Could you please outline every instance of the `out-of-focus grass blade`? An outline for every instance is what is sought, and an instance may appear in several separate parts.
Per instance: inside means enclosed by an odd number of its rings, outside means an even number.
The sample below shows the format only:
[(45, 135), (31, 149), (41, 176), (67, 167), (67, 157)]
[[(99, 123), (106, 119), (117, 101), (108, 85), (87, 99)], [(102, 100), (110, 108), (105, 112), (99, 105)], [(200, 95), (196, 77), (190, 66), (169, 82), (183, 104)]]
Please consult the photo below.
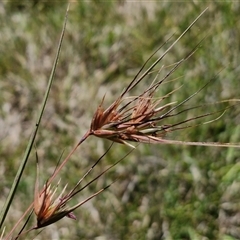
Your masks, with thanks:
[(69, 7), (68, 5), (66, 12), (65, 18), (61, 35), (60, 37), (56, 55), (52, 69), (48, 82), (48, 84), (42, 104), (39, 113), (39, 115), (36, 121), (33, 132), (30, 138), (22, 160), (17, 173), (14, 180), (10, 191), (1, 213), (0, 218), (0, 230), (5, 220), (7, 214), (10, 207), (16, 191), (21, 178), (26, 165), (36, 137), (42, 117), (47, 101), (49, 94), (53, 81), (59, 57), (63, 39), (65, 31)]

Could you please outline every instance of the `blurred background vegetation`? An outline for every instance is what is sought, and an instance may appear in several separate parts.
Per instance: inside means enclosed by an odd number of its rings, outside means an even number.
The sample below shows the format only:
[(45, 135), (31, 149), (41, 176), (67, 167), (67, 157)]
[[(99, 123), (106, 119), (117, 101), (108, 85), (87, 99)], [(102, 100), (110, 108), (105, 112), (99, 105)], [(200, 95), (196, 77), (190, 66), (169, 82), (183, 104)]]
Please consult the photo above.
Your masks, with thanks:
[[(187, 104), (191, 106), (239, 97), (240, 53), (240, 3), (236, 1), (215, 1), (209, 2), (191, 1), (187, 3), (147, 1), (130, 2), (120, 1), (78, 1), (71, 4), (66, 32), (54, 83), (36, 142), (36, 147), (40, 163), (41, 176), (40, 180), (42, 185), (53, 171), (62, 153), (65, 156), (88, 128), (93, 114), (106, 92), (106, 106), (114, 100), (128, 84), (148, 57), (173, 33), (180, 34), (206, 7), (210, 7), (193, 28), (173, 49), (159, 66), (173, 64), (194, 48), (202, 38), (206, 37), (198, 51), (171, 76), (169, 80), (181, 77), (176, 81), (170, 82), (161, 86), (158, 92), (160, 96), (183, 85), (168, 101), (180, 101), (191, 95), (218, 73), (217, 79)], [(192, 239), (240, 239), (240, 179), (239, 150), (223, 148), (158, 145), (145, 145), (141, 144), (134, 152), (112, 170), (77, 196), (76, 202), (81, 200), (117, 179), (110, 189), (88, 202), (75, 212), (77, 222), (66, 218), (46, 228), (37, 237), (35, 232), (29, 234), (30, 239)], [(1, 1), (0, 6), (0, 111), (0, 186), (1, 192), (0, 203), (2, 207), (8, 193), (25, 149), (37, 115), (54, 59), (68, 1), (24, 1)], [(240, 107), (236, 106), (226, 112), (220, 120), (193, 128), (172, 133), (167, 138), (192, 141), (240, 142)], [(72, 187), (93, 163), (105, 152), (111, 142), (91, 137), (84, 143), (61, 173), (61, 182), (63, 186), (67, 183)], [(7, 233), (32, 201), (36, 174), (36, 157), (33, 151), (5, 223)], [(129, 147), (115, 144), (110, 152), (99, 164), (88, 179), (98, 174), (129, 151)], [(210, 111), (218, 109), (216, 104), (181, 114), (169, 122), (175, 122)], [(145, 80), (134, 93), (139, 95), (150, 82)]]

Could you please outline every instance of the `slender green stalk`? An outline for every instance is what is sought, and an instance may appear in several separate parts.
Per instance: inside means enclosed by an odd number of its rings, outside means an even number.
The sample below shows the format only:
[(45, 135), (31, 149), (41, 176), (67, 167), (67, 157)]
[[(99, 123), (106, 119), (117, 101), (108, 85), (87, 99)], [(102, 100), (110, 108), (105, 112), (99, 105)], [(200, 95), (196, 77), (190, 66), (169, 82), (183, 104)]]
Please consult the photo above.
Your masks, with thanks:
[(30, 138), (22, 160), (17, 173), (14, 180), (10, 191), (1, 213), (0, 218), (0, 229), (1, 229), (4, 222), (7, 214), (10, 207), (15, 194), (19, 183), (26, 165), (31, 151), (38, 131), (39, 127), (46, 105), (55, 74), (56, 69), (59, 57), (63, 39), (65, 31), (67, 21), (67, 17), (69, 8), (69, 4), (66, 11), (66, 13), (64, 23), (57, 50), (56, 56), (54, 62), (50, 76), (48, 81), (48, 85), (45, 94), (40, 110), (39, 115), (37, 119), (35, 124), (34, 129)]

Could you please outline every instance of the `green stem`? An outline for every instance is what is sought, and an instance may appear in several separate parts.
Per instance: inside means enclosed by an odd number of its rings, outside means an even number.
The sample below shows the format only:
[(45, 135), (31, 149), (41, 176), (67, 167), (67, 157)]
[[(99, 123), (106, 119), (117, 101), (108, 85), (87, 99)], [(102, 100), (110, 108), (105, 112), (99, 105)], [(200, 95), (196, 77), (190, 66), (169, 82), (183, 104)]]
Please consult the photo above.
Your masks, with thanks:
[(68, 5), (65, 17), (65, 19), (63, 27), (58, 46), (56, 55), (51, 73), (50, 77), (49, 77), (47, 89), (41, 106), (39, 115), (35, 124), (33, 132), (30, 138), (21, 163), (19, 167), (18, 171), (16, 175), (7, 199), (1, 212), (0, 219), (0, 229), (1, 229), (4, 222), (7, 214), (10, 207), (15, 194), (19, 183), (26, 165), (31, 151), (37, 134), (42, 117), (43, 113), (45, 109), (48, 98), (55, 74), (56, 68), (58, 61), (64, 35), (67, 21), (68, 9), (69, 11), (69, 5)]

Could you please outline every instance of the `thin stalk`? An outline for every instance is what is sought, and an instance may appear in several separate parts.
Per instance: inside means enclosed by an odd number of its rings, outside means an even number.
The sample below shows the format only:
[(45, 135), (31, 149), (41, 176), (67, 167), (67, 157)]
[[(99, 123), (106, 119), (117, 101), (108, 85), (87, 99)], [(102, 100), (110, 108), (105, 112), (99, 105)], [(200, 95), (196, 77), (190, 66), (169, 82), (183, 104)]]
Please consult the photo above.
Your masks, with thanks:
[(54, 172), (50, 179), (49, 179), (48, 183), (51, 183), (56, 176), (63, 167), (65, 165), (72, 155), (76, 150), (78, 147), (80, 145), (89, 137), (91, 133), (88, 130), (85, 135), (82, 138), (75, 146), (64, 160), (60, 165)]
[[(26, 165), (31, 151), (38, 131), (39, 127), (46, 105), (55, 74), (56, 69), (59, 57), (63, 39), (66, 27), (68, 13), (69, 9), (69, 5), (68, 5), (65, 16), (65, 18), (61, 34), (58, 45), (56, 56), (53, 65), (51, 73), (48, 81), (48, 85), (45, 94), (40, 110), (39, 115), (36, 121), (34, 130), (30, 138), (23, 158), (16, 175), (9, 194), (4, 206), (1, 212), (0, 219), (0, 229), (1, 229), (7, 214), (10, 207), (15, 194), (19, 183)], [(15, 226), (11, 232), (17, 227), (15, 224)]]

